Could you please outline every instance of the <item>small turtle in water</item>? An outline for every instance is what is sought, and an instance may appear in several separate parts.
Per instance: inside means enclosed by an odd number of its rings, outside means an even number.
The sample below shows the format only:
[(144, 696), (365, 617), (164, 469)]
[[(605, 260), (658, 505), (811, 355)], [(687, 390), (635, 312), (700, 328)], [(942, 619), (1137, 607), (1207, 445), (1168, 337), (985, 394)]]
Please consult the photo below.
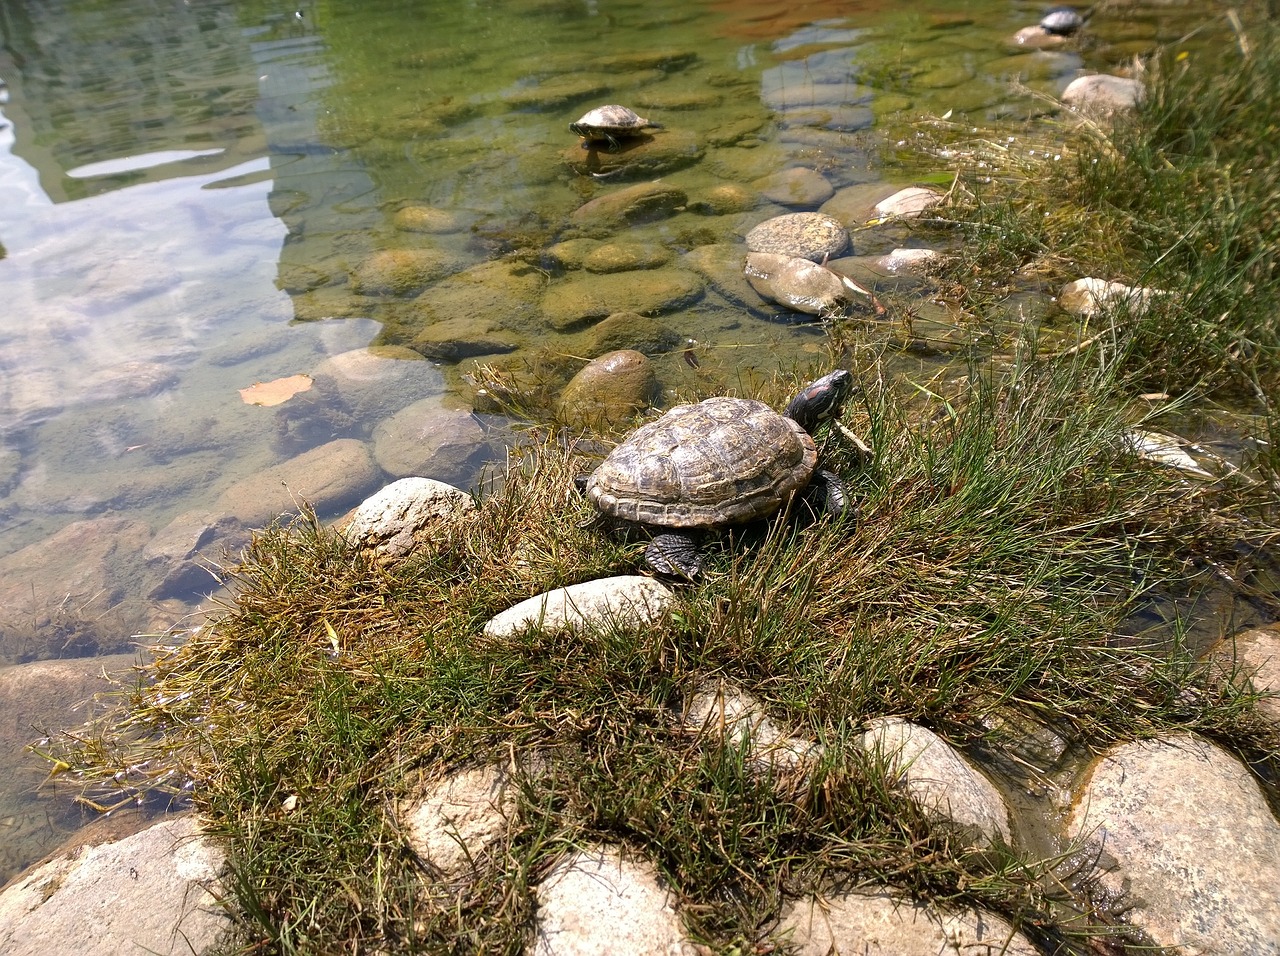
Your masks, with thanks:
[(569, 124), (569, 129), (583, 138), (583, 148), (589, 148), (593, 142), (606, 141), (612, 150), (617, 150), (620, 145), (619, 140), (638, 136), (646, 129), (654, 128), (661, 129), (660, 125), (640, 116), (627, 107), (615, 104), (598, 107), (589, 111), (574, 123)]
[(1071, 36), (1083, 27), (1085, 20), (1074, 8), (1067, 6), (1057, 6), (1048, 10), (1040, 21), (1040, 27), (1048, 33), (1059, 36)]
[(816, 511), (837, 514), (845, 512), (848, 500), (840, 477), (817, 467), (818, 452), (812, 434), (821, 423), (834, 419), (853, 390), (853, 376), (839, 369), (804, 387), (779, 414), (760, 401), (718, 396), (697, 404), (678, 406), (659, 419), (636, 430), (610, 454), (586, 481), (586, 495), (604, 515), (648, 529), (654, 536), (644, 555), (657, 573), (694, 578), (702, 569), (696, 534), (772, 515), (800, 494)]

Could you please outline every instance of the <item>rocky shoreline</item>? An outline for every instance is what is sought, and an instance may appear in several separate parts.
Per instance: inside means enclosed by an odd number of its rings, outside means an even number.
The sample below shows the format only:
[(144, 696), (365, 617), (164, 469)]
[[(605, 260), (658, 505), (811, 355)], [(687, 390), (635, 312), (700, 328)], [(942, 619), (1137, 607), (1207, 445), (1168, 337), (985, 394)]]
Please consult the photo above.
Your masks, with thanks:
[[(1199, 956), (1280, 953), (1280, 826), (1251, 770), (1225, 750), (1190, 733), (1109, 747), (1062, 789), (1049, 824), (1065, 860), (1064, 877), (1105, 912), (1125, 915), (1112, 929), (1126, 938)], [(216, 902), (226, 892), (218, 880), (225, 850), (189, 815), (162, 821), (124, 840), (57, 854), (0, 892), (0, 944), (11, 954), (82, 952), (85, 946), (124, 952), (131, 944), (157, 953), (204, 952), (232, 929)], [(705, 952), (684, 935), (678, 905), (653, 864), (623, 846), (585, 845), (570, 851), (531, 890), (537, 914), (527, 951), (542, 954)], [(883, 887), (865, 886), (838, 895), (797, 898), (786, 904), (766, 939), (815, 956), (836, 948), (874, 953), (1046, 953), (1034, 936), (993, 913), (916, 901)], [(886, 766), (897, 787), (940, 827), (952, 829), (974, 848), (1022, 847), (1022, 834), (1047, 822), (1025, 820), (993, 781), (1000, 776), (928, 729), (894, 717), (869, 721), (860, 745)], [(477, 767), (427, 781), (399, 798), (394, 812), (411, 850), (423, 861), (427, 893), (453, 895), (468, 881), (471, 868), (516, 820), (515, 786), (538, 788), (537, 756)], [(822, 753), (822, 745), (776, 724), (752, 697), (729, 684), (689, 689), (683, 713), (671, 713), (695, 742), (740, 748), (750, 764), (780, 787), (795, 787)], [(492, 639), (536, 625), (548, 631), (655, 625), (670, 613), (673, 591), (653, 578), (626, 576), (587, 582), (529, 599), (488, 621), (483, 632)], [(408, 477), (371, 496), (344, 525), (347, 538), (380, 561), (400, 561), (474, 506), (470, 496), (441, 482)], [(1258, 692), (1280, 695), (1280, 626), (1243, 632), (1213, 651), (1223, 675), (1246, 676)], [(1280, 696), (1259, 703), (1269, 719), (1280, 722)]]

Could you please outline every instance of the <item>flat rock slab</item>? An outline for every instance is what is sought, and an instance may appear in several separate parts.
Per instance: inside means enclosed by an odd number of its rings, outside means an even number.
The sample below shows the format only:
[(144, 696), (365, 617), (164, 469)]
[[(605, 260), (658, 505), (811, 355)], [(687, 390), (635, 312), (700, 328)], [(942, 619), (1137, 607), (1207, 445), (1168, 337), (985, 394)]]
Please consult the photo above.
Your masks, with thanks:
[(304, 501), (311, 503), (319, 514), (336, 513), (356, 502), (378, 484), (382, 477), (367, 444), (354, 439), (339, 439), (320, 446), (235, 483), (216, 500), (212, 510), (233, 517), (247, 527), (258, 527), (268, 524), (279, 516), (299, 514)]
[(1126, 744), (1111, 749), (1091, 768), (1067, 823), (1072, 839), (1086, 838), (1103, 853), (1103, 888), (1134, 904), (1126, 916), (1161, 946), (1177, 947), (1187, 956), (1224, 956), (1249, 953), (1253, 956), (1280, 955), (1280, 828), (1250, 771), (1231, 755), (1201, 739), (1186, 734), (1161, 740)]
[(0, 892), (0, 950), (9, 956), (73, 956), (110, 953), (116, 956), (200, 953), (211, 947), (231, 924), (211, 893), (225, 861), (220, 850), (200, 834), (193, 815), (167, 819), (118, 842), (78, 848), (36, 867)]
[(547, 629), (577, 630), (614, 624), (622, 626), (641, 626), (652, 623), (664, 617), (674, 597), (671, 589), (651, 578), (633, 575), (606, 578), (570, 586), (530, 598), (495, 616), (483, 628), (486, 637), (502, 637), (535, 625)]
[(883, 718), (872, 721), (861, 741), (864, 747), (882, 755), (891, 771), (898, 775), (908, 794), (933, 818), (947, 821), (980, 835), (985, 843), (1010, 842), (1008, 812), (1001, 795), (989, 780), (965, 761), (955, 749), (931, 731), (897, 718)]
[(748, 251), (768, 253), (811, 259), (816, 262), (845, 253), (850, 244), (849, 235), (843, 224), (830, 216), (815, 211), (778, 216), (760, 223), (748, 232), (746, 239)]
[(941, 912), (907, 898), (883, 891), (866, 890), (828, 898), (806, 897), (784, 910), (777, 936), (788, 939), (798, 956), (827, 956), (832, 953), (876, 956), (1040, 956), (1041, 951), (1002, 918), (994, 914), (971, 909)]
[(652, 864), (627, 858), (618, 847), (594, 847), (578, 850), (562, 860), (534, 890), (538, 906), (533, 956), (608, 956), (677, 956), (695, 949), (684, 941), (683, 929), (671, 895), (662, 885)]

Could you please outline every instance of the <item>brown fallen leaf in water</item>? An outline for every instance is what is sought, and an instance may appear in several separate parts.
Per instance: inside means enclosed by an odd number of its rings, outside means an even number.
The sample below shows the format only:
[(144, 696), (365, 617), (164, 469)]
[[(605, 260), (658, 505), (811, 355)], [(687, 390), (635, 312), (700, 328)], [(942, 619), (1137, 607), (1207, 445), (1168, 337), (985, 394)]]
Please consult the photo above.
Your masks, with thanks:
[(244, 403), (253, 405), (270, 406), (281, 404), (296, 394), (310, 389), (312, 385), (312, 377), (306, 374), (298, 374), (263, 383), (256, 383), (248, 388), (240, 389), (239, 393)]

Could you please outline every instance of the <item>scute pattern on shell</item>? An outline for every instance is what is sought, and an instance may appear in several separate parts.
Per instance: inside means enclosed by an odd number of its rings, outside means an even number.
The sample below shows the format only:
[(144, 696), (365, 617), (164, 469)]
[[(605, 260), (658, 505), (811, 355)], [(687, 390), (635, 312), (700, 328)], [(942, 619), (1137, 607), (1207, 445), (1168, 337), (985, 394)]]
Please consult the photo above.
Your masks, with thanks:
[(743, 522), (775, 512), (809, 482), (817, 464), (817, 450), (812, 438), (799, 424), (757, 401), (719, 396), (694, 405), (677, 406), (657, 421), (637, 429), (605, 459), (589, 479), (588, 495), (600, 510), (612, 517), (654, 526), (678, 528), (709, 528)]
[(614, 103), (592, 109), (570, 126), (588, 130), (621, 133), (640, 130), (650, 125), (646, 118), (641, 117), (629, 108)]

